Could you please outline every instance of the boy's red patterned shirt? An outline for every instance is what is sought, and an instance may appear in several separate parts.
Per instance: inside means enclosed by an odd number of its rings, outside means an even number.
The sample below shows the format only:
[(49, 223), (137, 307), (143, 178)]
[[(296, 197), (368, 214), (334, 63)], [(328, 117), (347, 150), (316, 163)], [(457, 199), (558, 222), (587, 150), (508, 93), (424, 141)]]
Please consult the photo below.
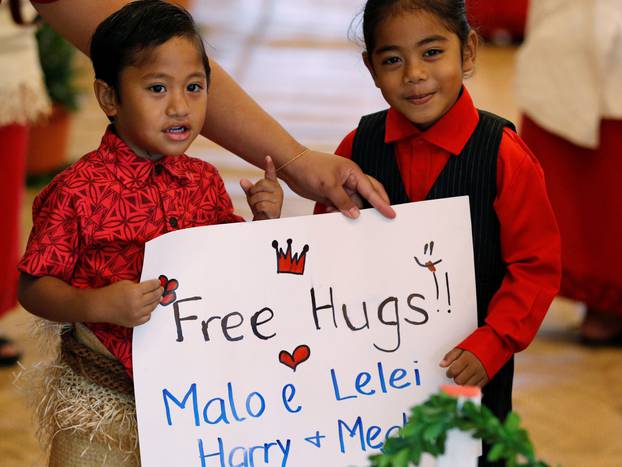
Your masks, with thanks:
[[(231, 200), (216, 169), (204, 161), (186, 156), (167, 156), (157, 161), (150, 161), (138, 156), (109, 128), (104, 135), (98, 149), (84, 156), (80, 160), (57, 176), (36, 198), (33, 205), (33, 226), (24, 255), (19, 264), (20, 271), (33, 276), (54, 276), (77, 288), (99, 288), (121, 280), (138, 281), (141, 273), (145, 242), (167, 232), (190, 227), (244, 221), (234, 213)], [(131, 352), (132, 329), (105, 323), (85, 323), (131, 374), (132, 365)]]

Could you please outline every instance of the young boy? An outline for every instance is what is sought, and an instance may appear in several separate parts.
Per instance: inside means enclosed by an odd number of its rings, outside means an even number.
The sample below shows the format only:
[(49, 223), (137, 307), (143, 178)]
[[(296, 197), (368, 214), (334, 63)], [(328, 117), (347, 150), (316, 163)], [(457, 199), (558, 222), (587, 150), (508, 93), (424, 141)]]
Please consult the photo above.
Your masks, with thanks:
[[(202, 42), (189, 13), (175, 5), (155, 0), (131, 2), (100, 24), (91, 41), (91, 55), (96, 77), (94, 88), (99, 104), (111, 122), (98, 149), (86, 155), (54, 179), (35, 200), (33, 208), (34, 223), (26, 251), (20, 263), (20, 301), (29, 312), (55, 322), (76, 323), (62, 338), (61, 356), (41, 407), (46, 408), (47, 428), (54, 437), (51, 463), (68, 465), (69, 459), (54, 459), (69, 449), (81, 456), (86, 446), (93, 464), (138, 462), (132, 391), (131, 329), (148, 321), (163, 292), (158, 278), (139, 282), (145, 242), (167, 232), (189, 227), (243, 221), (233, 213), (233, 205), (214, 166), (183, 154), (204, 126), (210, 67)], [(266, 157), (266, 177), (254, 185), (246, 179), (241, 182), (256, 220), (279, 217), (283, 198), (272, 161)], [(114, 460), (119, 450), (125, 451), (124, 457)], [(103, 443), (99, 456), (97, 442)], [(122, 426), (129, 419), (131, 427)], [(110, 404), (94, 403), (105, 400)]]

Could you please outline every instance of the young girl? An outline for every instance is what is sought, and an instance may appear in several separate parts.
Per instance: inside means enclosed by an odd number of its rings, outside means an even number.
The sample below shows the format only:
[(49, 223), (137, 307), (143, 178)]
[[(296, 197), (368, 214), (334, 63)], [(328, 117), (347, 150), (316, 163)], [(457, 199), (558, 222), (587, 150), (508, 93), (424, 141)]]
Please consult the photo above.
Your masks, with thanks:
[[(462, 80), (473, 72), (478, 42), (477, 36), (467, 23), (464, 0), (368, 0), (363, 15), (363, 31), (365, 46), (362, 60), (391, 108), (362, 118), (357, 129), (346, 136), (335, 153), (358, 162), (364, 172), (378, 179), (385, 187), (393, 204), (465, 195), (469, 195), (473, 236), (479, 327), (447, 353), (440, 364), (457, 384), (483, 386), (483, 402), (502, 420), (510, 410), (513, 372), (513, 354), (523, 349), (531, 342), (558, 288), (560, 280), (560, 241), (556, 222), (547, 198), (541, 168), (508, 121), (490, 113), (476, 109)], [(485, 464), (486, 446), (480, 463)], [(316, 212), (325, 210), (319, 205)]]
[[(20, 301), (27, 310), (48, 320), (73, 324), (62, 336), (61, 357), (46, 375), (47, 392), (38, 407), (45, 429), (53, 436), (50, 465), (139, 465), (132, 380), (132, 327), (148, 322), (164, 291), (158, 278), (139, 282), (145, 243), (160, 235), (183, 228), (240, 221), (216, 169), (207, 163), (184, 154), (203, 126), (211, 71), (202, 41), (188, 12), (172, 4), (157, 0), (143, 0), (130, 3), (100, 24), (92, 38), (91, 54), (96, 78), (94, 89), (100, 106), (112, 123), (105, 132), (100, 146), (57, 176), (37, 197), (33, 206), (33, 228), (20, 266)], [(283, 196), (272, 161), (266, 157), (266, 177), (253, 185), (248, 179), (241, 182), (256, 220), (279, 217)]]

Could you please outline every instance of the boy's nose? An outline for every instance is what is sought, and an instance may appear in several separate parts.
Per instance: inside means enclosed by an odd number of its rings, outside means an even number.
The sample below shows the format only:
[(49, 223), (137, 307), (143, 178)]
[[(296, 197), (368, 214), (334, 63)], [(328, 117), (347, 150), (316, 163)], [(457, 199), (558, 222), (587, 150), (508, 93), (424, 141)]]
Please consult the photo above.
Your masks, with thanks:
[(188, 101), (184, 93), (174, 93), (171, 97), (169, 104), (167, 108), (167, 115), (171, 117), (182, 117), (188, 115), (189, 111), (189, 106)]

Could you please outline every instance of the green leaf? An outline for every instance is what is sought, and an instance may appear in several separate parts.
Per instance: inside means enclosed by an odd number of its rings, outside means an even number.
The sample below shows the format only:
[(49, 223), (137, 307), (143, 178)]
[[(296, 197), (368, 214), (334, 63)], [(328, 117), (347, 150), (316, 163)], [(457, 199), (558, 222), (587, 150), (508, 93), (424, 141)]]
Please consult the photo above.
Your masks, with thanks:
[(423, 434), (423, 438), (428, 441), (434, 441), (443, 433), (447, 432), (447, 424), (442, 422), (436, 422), (425, 428)]
[(518, 431), (520, 428), (520, 418), (516, 413), (512, 412), (507, 416), (507, 417), (504, 424), (506, 429), (509, 431)]
[(410, 459), (408, 450), (403, 450), (396, 456), (393, 462), (394, 467), (408, 467), (409, 461)]
[(488, 408), (466, 400), (461, 406), (456, 399), (440, 392), (433, 395), (426, 401), (412, 408), (410, 418), (397, 435), (387, 440), (383, 454), (370, 457), (373, 467), (406, 467), (410, 461), (416, 465), (420, 462), (423, 453), (428, 453), (436, 457), (443, 452), (448, 431), (455, 428), (470, 433), (475, 438), (481, 438), (493, 446), (488, 458), (492, 460), (506, 460), (508, 466), (549, 467), (543, 462), (535, 459), (534, 451), (527, 432), (520, 427), (520, 418), (513, 412), (509, 414), (504, 423), (500, 422)]
[(491, 449), (488, 454), (487, 459), (490, 461), (496, 461), (502, 458), (505, 448), (503, 444), (499, 443), (496, 443)]
[(413, 445), (412, 447), (411, 445), (409, 452), (410, 456), (410, 460), (416, 465), (418, 465), (421, 459), (422, 453), (423, 455), (423, 450), (421, 445)]

